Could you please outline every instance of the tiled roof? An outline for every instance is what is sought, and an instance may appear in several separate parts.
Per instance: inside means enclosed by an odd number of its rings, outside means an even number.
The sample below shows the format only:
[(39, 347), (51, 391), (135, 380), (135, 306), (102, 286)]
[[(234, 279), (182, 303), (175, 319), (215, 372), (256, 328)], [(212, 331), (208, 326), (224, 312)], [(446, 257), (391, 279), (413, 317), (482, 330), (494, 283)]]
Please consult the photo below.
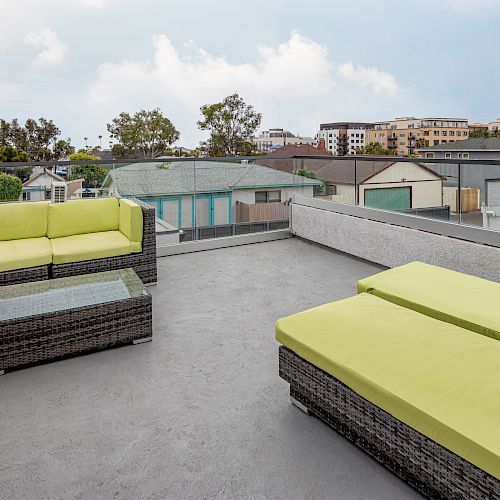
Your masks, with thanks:
[[(105, 183), (106, 186), (112, 181), (120, 194), (133, 196), (186, 194), (197, 192), (227, 191), (240, 188), (316, 185), (321, 184), (317, 180), (295, 175), (259, 165), (223, 162), (197, 161), (195, 162), (154, 162), (143, 164), (133, 164), (124, 166), (111, 171)], [(196, 163), (196, 172), (193, 168)]]

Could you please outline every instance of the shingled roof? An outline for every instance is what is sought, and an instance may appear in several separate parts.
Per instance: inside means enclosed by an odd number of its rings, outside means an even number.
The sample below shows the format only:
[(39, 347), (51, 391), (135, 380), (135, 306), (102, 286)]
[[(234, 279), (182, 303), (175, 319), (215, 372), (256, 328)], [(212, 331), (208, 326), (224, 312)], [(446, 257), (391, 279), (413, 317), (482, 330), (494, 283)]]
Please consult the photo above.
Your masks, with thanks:
[(452, 143), (448, 143), (422, 148), (417, 148), (421, 151), (429, 151), (433, 152), (438, 151), (500, 151), (500, 138), (471, 138), (464, 140), (456, 141)]
[(203, 161), (196, 161), (196, 175), (195, 177), (193, 162), (154, 162), (143, 164), (131, 164), (112, 170), (104, 182), (103, 186), (108, 186), (113, 183), (121, 195), (134, 196), (188, 194), (196, 192), (222, 192), (237, 189), (260, 188), (269, 188), (287, 186), (294, 186), (321, 185), (320, 181), (276, 170), (259, 165), (238, 163)]

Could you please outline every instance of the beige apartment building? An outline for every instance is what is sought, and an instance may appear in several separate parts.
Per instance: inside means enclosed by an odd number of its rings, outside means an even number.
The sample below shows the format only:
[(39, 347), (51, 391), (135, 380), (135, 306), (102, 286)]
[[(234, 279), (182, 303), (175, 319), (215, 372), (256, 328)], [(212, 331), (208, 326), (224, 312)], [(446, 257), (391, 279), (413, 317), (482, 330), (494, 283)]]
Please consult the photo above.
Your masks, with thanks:
[(426, 118), (402, 117), (392, 120), (374, 123), (373, 129), (366, 131), (365, 143), (368, 144), (372, 142), (380, 143), (384, 148), (391, 150), (395, 154), (401, 156), (415, 155), (419, 147), (426, 147), (468, 139), (469, 135), (468, 120), (463, 118)]

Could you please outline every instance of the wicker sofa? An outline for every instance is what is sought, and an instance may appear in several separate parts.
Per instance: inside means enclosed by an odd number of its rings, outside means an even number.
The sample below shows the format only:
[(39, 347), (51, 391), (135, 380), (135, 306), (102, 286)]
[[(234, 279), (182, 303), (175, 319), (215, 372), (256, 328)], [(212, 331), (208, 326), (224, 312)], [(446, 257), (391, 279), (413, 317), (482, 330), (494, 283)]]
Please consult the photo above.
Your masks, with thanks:
[[(276, 338), (281, 345), (279, 351), (279, 374), (289, 383), (292, 402), (305, 411), (317, 416), (429, 498), (486, 499), (500, 498), (500, 432), (498, 425), (500, 402), (497, 379), (500, 372), (500, 345), (495, 332), (496, 310), (489, 308), (492, 298), (482, 302), (481, 297), (499, 297), (500, 285), (419, 263), (396, 270), (388, 270), (358, 283), (359, 295), (278, 320), (276, 326)], [(417, 298), (424, 297), (426, 289), (452, 286), (448, 302), (442, 288), (433, 304)], [(454, 295), (466, 294), (471, 291), (469, 300), (465, 299), (459, 304), (453, 304)], [(428, 279), (433, 270), (437, 273), (433, 281)], [(475, 324), (473, 331), (462, 326)]]
[(136, 203), (126, 199), (108, 198), (93, 200), (82, 200), (56, 204), (41, 202), (0, 204), (0, 286), (131, 267), (145, 284), (156, 283), (157, 277), (155, 219), (154, 209)]

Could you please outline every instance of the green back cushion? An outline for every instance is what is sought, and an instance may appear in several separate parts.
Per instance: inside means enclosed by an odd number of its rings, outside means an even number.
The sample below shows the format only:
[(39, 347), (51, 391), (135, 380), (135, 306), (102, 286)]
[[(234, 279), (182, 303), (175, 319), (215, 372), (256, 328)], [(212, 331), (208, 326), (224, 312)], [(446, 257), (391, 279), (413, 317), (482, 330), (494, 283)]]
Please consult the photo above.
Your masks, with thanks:
[(83, 200), (51, 204), (48, 208), (48, 219), (47, 236), (50, 238), (56, 238), (74, 235), (106, 231), (111, 231), (118, 230), (119, 226), (119, 203), (117, 198), (107, 198), (106, 199), (88, 200)]
[(44, 237), (47, 231), (47, 218), (48, 202), (29, 202), (27, 203), (8, 203), (0, 204), (0, 241), (10, 240)]
[(119, 230), (131, 241), (131, 252), (140, 252), (142, 248), (143, 228), (143, 216), (142, 209), (138, 204), (133, 202), (130, 200), (123, 198), (119, 200), (120, 209), (119, 207)]
[(276, 325), (277, 340), (311, 363), (340, 380), (363, 397), (401, 421), (499, 479), (500, 475), (500, 427), (498, 423), (500, 404), (498, 376), (500, 372), (500, 342), (401, 307), (369, 294), (361, 294), (345, 300), (325, 305), (279, 320)]
[(500, 303), (500, 284), (479, 278), (420, 262), (414, 262), (406, 265), (391, 269), (359, 281), (357, 287), (358, 293), (367, 292), (394, 303), (440, 320), (445, 321), (478, 333), (500, 340), (500, 315), (498, 310)]

